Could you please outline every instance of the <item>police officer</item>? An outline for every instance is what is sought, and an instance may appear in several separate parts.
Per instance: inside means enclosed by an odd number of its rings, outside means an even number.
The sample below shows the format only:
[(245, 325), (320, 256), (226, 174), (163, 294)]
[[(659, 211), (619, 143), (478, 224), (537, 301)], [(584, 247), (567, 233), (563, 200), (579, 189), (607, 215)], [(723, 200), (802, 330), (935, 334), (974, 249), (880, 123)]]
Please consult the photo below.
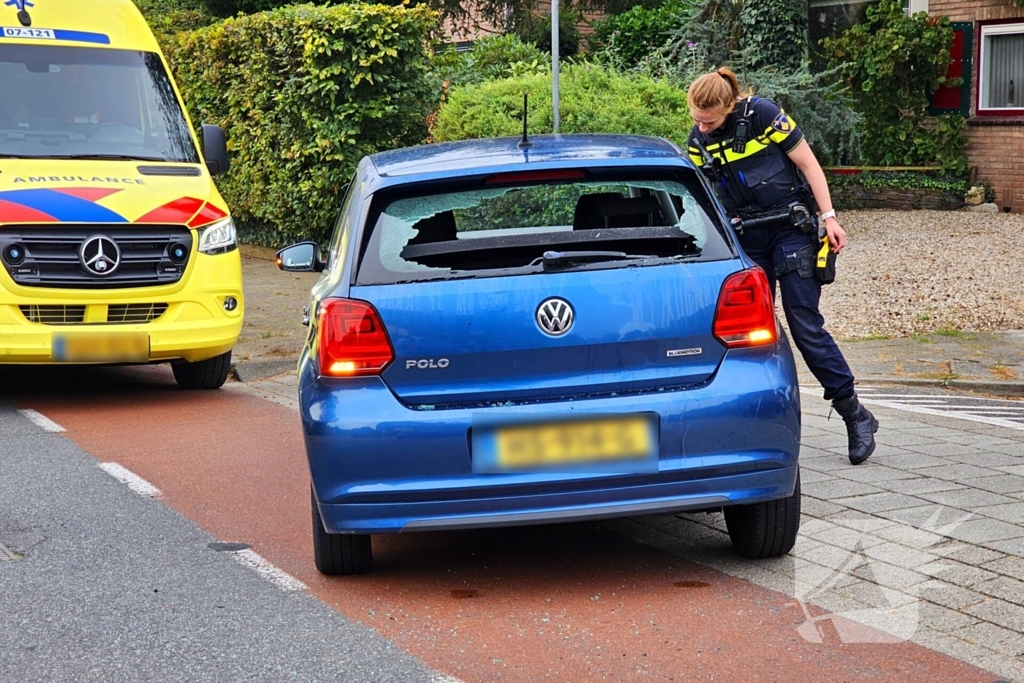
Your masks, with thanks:
[(859, 402), (855, 392), (853, 374), (831, 335), (823, 327), (824, 321), (819, 309), (822, 281), (815, 270), (818, 243), (817, 222), (810, 215), (815, 204), (822, 210), (818, 220), (823, 222), (832, 253), (838, 254), (846, 245), (846, 234), (833, 211), (826, 178), (812, 151), (795, 122), (774, 102), (742, 92), (734, 72), (725, 67), (696, 79), (688, 90), (688, 101), (694, 124), (688, 143), (690, 159), (708, 175), (726, 211), (734, 221), (745, 219), (750, 226), (743, 228), (738, 238), (746, 254), (766, 272), (774, 295), (776, 280), (780, 285), (783, 307), (791, 334), (808, 367), (824, 388), (824, 396), (842, 417), (848, 430), (850, 462), (855, 465), (865, 462), (875, 449), (874, 433), (878, 427), (877, 419)]

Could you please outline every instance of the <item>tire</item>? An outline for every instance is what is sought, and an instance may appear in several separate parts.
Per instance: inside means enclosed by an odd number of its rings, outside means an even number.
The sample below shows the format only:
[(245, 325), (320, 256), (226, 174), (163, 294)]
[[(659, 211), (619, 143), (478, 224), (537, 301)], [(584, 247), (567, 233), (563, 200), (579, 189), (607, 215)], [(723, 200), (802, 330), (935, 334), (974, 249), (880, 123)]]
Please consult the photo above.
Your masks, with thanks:
[(794, 493), (787, 498), (752, 504), (726, 507), (724, 511), (726, 524), (733, 547), (738, 554), (746, 558), (755, 559), (773, 558), (786, 554), (792, 549), (796, 541), (800, 520), (800, 504), (801, 496), (800, 477), (798, 472)]
[(324, 575), (351, 575), (368, 573), (372, 566), (372, 553), (371, 536), (364, 534), (333, 534), (326, 532), (320, 515), (315, 497), (311, 491), (312, 525), (315, 567)]
[(225, 382), (231, 369), (231, 350), (221, 355), (202, 361), (191, 363), (183, 361), (176, 361), (172, 363), (172, 369), (176, 382), (182, 389), (197, 390), (217, 389), (221, 387)]

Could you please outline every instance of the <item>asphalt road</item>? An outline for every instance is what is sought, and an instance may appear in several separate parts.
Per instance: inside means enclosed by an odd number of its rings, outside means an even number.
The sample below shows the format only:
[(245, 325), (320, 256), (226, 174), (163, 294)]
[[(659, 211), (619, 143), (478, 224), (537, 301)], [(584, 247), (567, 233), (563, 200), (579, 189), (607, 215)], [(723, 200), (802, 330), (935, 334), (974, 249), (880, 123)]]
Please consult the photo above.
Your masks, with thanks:
[[(236, 384), (214, 392), (181, 392), (165, 367), (96, 369), (52, 368), (0, 370), (0, 468), (0, 543), (24, 557), (0, 563), (0, 680), (344, 680), (581, 681), (585, 680), (994, 681), (997, 676), (912, 642), (868, 638), (852, 643), (833, 630), (821, 629), (819, 643), (800, 635), (800, 626), (824, 610), (796, 606), (791, 596), (705, 566), (607, 525), (579, 524), (375, 538), (375, 573), (364, 577), (325, 579), (312, 566), (308, 488), (299, 421), (295, 412)], [(114, 462), (143, 480), (124, 484), (99, 467)], [(711, 539), (693, 536), (690, 549), (711, 542), (711, 554), (723, 552), (721, 534)], [(242, 553), (211, 549), (217, 541), (251, 546)], [(242, 562), (266, 561), (261, 573)]]

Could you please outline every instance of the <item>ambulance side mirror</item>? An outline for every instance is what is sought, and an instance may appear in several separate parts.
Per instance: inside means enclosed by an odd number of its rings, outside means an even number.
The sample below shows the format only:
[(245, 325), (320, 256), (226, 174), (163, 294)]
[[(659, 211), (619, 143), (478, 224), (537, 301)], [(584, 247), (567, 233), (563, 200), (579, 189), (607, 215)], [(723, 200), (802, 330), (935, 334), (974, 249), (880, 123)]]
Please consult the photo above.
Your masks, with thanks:
[(208, 124), (202, 124), (203, 155), (211, 175), (217, 175), (225, 173), (229, 170), (230, 164), (227, 148), (225, 131), (219, 126)]

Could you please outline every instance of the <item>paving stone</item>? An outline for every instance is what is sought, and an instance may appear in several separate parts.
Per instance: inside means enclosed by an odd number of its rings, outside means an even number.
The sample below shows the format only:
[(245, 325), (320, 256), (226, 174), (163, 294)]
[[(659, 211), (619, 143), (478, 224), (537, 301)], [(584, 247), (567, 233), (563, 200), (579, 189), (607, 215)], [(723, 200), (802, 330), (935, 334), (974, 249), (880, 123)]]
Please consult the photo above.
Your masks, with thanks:
[(911, 508), (882, 511), (875, 513), (879, 516), (916, 527), (923, 527), (929, 530), (934, 530), (938, 527), (959, 522), (966, 517), (973, 516), (973, 513), (967, 513), (958, 509), (938, 505), (933, 503)]
[(1013, 539), (990, 541), (981, 543), (986, 547), (1006, 554), (1020, 557), (1024, 557), (1024, 538), (1013, 538)]
[(980, 568), (998, 574), (1013, 577), (1024, 581), (1024, 559), (1017, 557), (1004, 557), (982, 564)]
[(944, 633), (951, 633), (980, 622), (977, 617), (965, 614), (931, 602), (921, 601), (919, 606), (921, 623), (928, 627)]
[(987, 452), (974, 452), (964, 458), (965, 462), (978, 466), (990, 468), (1010, 466), (1021, 464), (1020, 458), (999, 453)]
[(801, 470), (801, 481), (803, 485), (829, 480), (835, 478), (834, 474), (817, 471), (804, 467)]
[(975, 544), (1021, 538), (1024, 534), (1024, 528), (997, 520), (984, 518), (974, 518), (963, 522), (945, 531), (945, 535), (960, 540)]
[[(897, 480), (889, 482), (885, 485), (885, 488), (895, 492), (911, 495), (917, 495), (915, 494), (959, 489), (964, 487), (955, 482), (927, 477), (918, 477), (918, 478), (907, 480)], [(917, 472), (909, 472), (912, 474), (917, 474)]]
[(999, 494), (972, 488), (963, 488), (965, 489), (917, 494), (920, 498), (937, 503), (965, 510), (973, 511), (984, 506), (993, 506), (1016, 502), (1015, 499)]
[(971, 545), (957, 544), (961, 546), (948, 553), (944, 553), (945, 558), (956, 560), (972, 566), (986, 566), (987, 563), (993, 563), (1002, 560), (1017, 558), (1009, 558), (1003, 553), (983, 547)]
[(918, 568), (919, 572), (959, 586), (971, 588), (990, 580), (997, 578), (997, 574), (991, 571), (943, 558), (935, 562)]
[(905, 508), (917, 506), (922, 503), (921, 499), (897, 493), (884, 492), (882, 493), (850, 498), (842, 498), (835, 500), (838, 503), (863, 512), (873, 513), (900, 508)]
[(963, 608), (963, 612), (1019, 633), (1024, 632), (1024, 611), (1020, 606), (995, 598), (991, 598), (979, 602), (971, 603)]
[(863, 483), (876, 484), (886, 488), (885, 484), (892, 481), (916, 478), (916, 474), (903, 470), (878, 464), (873, 464), (871, 460), (859, 466), (835, 471), (839, 477)]
[(901, 448), (909, 446), (934, 444), (941, 443), (941, 441), (919, 433), (909, 433), (902, 430), (898, 427), (891, 425), (889, 421), (884, 420), (885, 429), (880, 431), (876, 436), (876, 442)]
[(875, 534), (881, 529), (895, 525), (900, 523), (895, 521), (886, 519), (874, 514), (865, 513), (860, 511), (845, 508), (840, 512), (829, 516), (824, 519), (829, 523), (854, 529), (861, 532)]
[(814, 540), (851, 551), (857, 550), (884, 542), (884, 540), (858, 530), (841, 526), (832, 525), (831, 527), (815, 533), (811, 536)]
[(914, 548), (890, 542), (886, 542), (866, 548), (863, 552), (868, 557), (905, 569), (917, 571), (917, 568), (931, 563), (938, 559), (936, 555)]
[(989, 450), (1005, 454), (1020, 457), (1024, 457), (1024, 442), (1017, 441), (1006, 444), (991, 444), (986, 446), (986, 449)]
[(821, 518), (848, 510), (845, 508), (829, 502), (807, 496), (802, 496), (801, 503), (801, 512), (804, 514), (814, 518)]
[(976, 447), (967, 445), (947, 442), (944, 441), (939, 443), (920, 445), (909, 445), (905, 447), (907, 450), (937, 457), (944, 457), (953, 459), (970, 461), (977, 449)]
[[(953, 551), (948, 547), (948, 540), (943, 534), (902, 523), (894, 523), (896, 524), (871, 532), (876, 536), (897, 544), (917, 549), (927, 549), (931, 552), (945, 556), (940, 550)], [(957, 545), (963, 545), (958, 542), (953, 542)]]
[(944, 466), (955, 464), (948, 460), (932, 456), (907, 451), (903, 453), (890, 456), (881, 461), (883, 464), (895, 468), (914, 471), (915, 474), (921, 474), (917, 471), (921, 468)]
[(919, 475), (933, 477), (958, 482), (968, 479), (979, 478), (989, 476), (995, 476), (999, 472), (983, 468), (965, 464), (949, 464), (937, 467), (927, 467), (915, 470)]
[(857, 567), (850, 572), (855, 577), (893, 589), (898, 590), (912, 596), (919, 597), (920, 590), (930, 581), (930, 577), (915, 571), (878, 560), (870, 559), (863, 564)]
[(966, 641), (955, 635), (943, 633), (923, 625), (914, 636), (913, 641), (920, 645), (967, 662), (1000, 678), (995, 683), (1002, 683), (1006, 681), (1024, 681), (1024, 665), (1014, 658), (975, 643)]
[(870, 580), (856, 579), (853, 583), (833, 588), (833, 590), (843, 596), (848, 597), (876, 608), (888, 609), (919, 602), (917, 597), (903, 592), (897, 589), (890, 588)]
[(999, 466), (992, 469), (1019, 477), (1024, 475), (1024, 465), (1014, 465), (1010, 466)]
[(981, 646), (998, 651), (1013, 657), (1024, 654), (1024, 636), (1015, 632), (987, 622), (981, 622), (964, 627), (953, 633), (954, 635)]
[(1024, 605), (1024, 582), (1018, 580), (1011, 577), (1001, 576), (981, 583), (974, 587), (975, 590), (1019, 605)]
[(881, 489), (865, 484), (848, 480), (838, 479), (829, 480), (807, 485), (802, 489), (805, 494), (825, 500), (831, 500), (853, 496), (880, 493)]
[(1004, 494), (1010, 494), (1020, 492), (1024, 492), (1024, 477), (1010, 475), (1004, 474), (999, 475), (966, 480), (962, 483), (966, 486)]
[[(838, 570), (855, 561), (855, 555), (849, 551), (834, 545), (825, 544), (811, 549), (798, 555), (799, 558), (827, 568), (834, 571)], [(798, 573), (797, 578), (801, 578)]]
[(826, 450), (830, 450), (836, 448), (846, 448), (849, 443), (845, 434), (841, 435), (832, 433), (828, 433), (822, 436), (801, 438), (801, 445)]
[(986, 598), (983, 594), (936, 579), (933, 579), (926, 584), (921, 586), (919, 594), (921, 598), (957, 611), (965, 611), (980, 618), (986, 618), (967, 608), (984, 602)]
[(979, 514), (1016, 524), (1020, 524), (1024, 523), (1024, 502), (1016, 502), (1007, 504), (981, 507), (976, 510)]
[[(948, 436), (957, 436), (963, 434), (963, 430), (953, 429), (935, 424), (930, 424), (905, 429), (906, 432), (914, 434), (920, 434), (933, 439), (943, 439)], [(939, 416), (928, 416), (920, 415), (919, 420), (923, 422), (925, 421), (932, 422), (931, 417), (939, 418), (934, 422), (948, 422), (951, 418)]]

